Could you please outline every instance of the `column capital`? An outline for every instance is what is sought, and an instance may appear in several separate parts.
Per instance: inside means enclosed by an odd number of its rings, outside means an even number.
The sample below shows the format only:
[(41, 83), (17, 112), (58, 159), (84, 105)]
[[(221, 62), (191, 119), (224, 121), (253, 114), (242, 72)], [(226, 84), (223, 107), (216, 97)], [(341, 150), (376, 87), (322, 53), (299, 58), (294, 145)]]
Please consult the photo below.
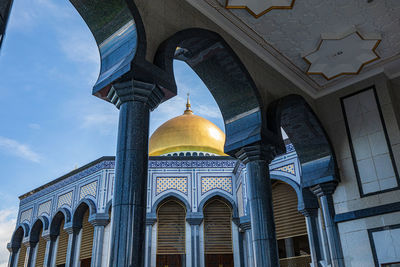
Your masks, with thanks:
[(22, 242), (22, 245), (26, 247), (26, 248), (31, 247), (32, 247), (38, 242), (24, 241), (26, 242)]
[(75, 226), (66, 226), (68, 227), (64, 227), (64, 231), (68, 233), (69, 234), (78, 234), (81, 229), (82, 228), (79, 228)]
[(333, 194), (337, 186), (337, 182), (336, 181), (332, 181), (332, 182), (318, 184), (310, 188), (311, 192), (312, 192), (318, 197), (324, 196), (328, 196)]
[(57, 237), (58, 236), (53, 235), (49, 233), (48, 234), (42, 235), (42, 238), (46, 240), (47, 241), (55, 241)]
[(251, 222), (249, 216), (243, 216), (239, 218), (239, 228), (245, 231), (247, 231), (251, 229)]
[(134, 80), (125, 81), (113, 84), (106, 98), (118, 108), (123, 103), (131, 101), (137, 101), (142, 102), (148, 105), (150, 110), (154, 110), (161, 102), (164, 97), (164, 92), (155, 84)]
[(318, 216), (318, 208), (305, 208), (301, 210), (299, 210), (300, 213), (306, 217), (314, 217)]
[(99, 226), (107, 226), (110, 221), (110, 219), (108, 213), (97, 213), (92, 215), (91, 215), (89, 219), (89, 223), (91, 223), (94, 227)]
[(157, 220), (156, 214), (154, 213), (147, 213), (146, 216), (146, 225), (154, 225)]
[(10, 253), (14, 252), (13, 249), (11, 242), (10, 242), (8, 243), (7, 244), (7, 249)]
[(269, 164), (275, 157), (277, 155), (277, 151), (275, 147), (271, 144), (258, 143), (252, 145), (246, 146), (241, 148), (235, 155), (239, 160), (245, 164), (252, 161), (261, 160), (265, 161)]
[(200, 225), (202, 222), (204, 218), (203, 213), (201, 212), (190, 212), (192, 213), (187, 213), (186, 220), (190, 225)]

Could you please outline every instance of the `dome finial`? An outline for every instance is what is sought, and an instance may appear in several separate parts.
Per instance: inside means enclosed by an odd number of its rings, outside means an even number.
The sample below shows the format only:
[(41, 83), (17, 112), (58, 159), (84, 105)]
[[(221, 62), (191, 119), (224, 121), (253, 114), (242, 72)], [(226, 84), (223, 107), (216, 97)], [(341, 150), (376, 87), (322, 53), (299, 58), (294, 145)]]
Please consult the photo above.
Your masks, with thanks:
[(187, 98), (186, 109), (184, 113), (185, 114), (193, 114), (193, 111), (191, 110), (190, 97), (190, 93), (187, 93)]

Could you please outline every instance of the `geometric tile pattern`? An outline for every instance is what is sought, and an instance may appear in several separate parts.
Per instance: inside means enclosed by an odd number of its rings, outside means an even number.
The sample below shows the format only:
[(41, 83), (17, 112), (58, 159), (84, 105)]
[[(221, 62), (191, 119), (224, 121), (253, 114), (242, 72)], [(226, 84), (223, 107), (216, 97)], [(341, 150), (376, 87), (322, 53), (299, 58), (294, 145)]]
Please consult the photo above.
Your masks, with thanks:
[(183, 193), (187, 195), (187, 177), (157, 177), (156, 180), (156, 195), (157, 195), (165, 191), (170, 189), (174, 189)]
[(80, 191), (80, 195), (79, 200), (81, 200), (87, 196), (89, 195), (94, 197), (95, 198), (96, 198), (97, 186), (97, 181), (95, 181), (81, 187)]
[(45, 213), (48, 215), (50, 215), (51, 207), (51, 200), (48, 201), (43, 203), (39, 205), (38, 210), (38, 216), (40, 216)]
[(58, 202), (57, 209), (64, 205), (67, 205), (71, 207), (72, 205), (72, 194), (73, 192), (71, 191), (69, 192), (59, 196), (58, 198)]
[(32, 208), (25, 211), (22, 212), (20, 216), (20, 223), (21, 223), (25, 221), (26, 221), (30, 222), (32, 214), (33, 209)]
[(365, 39), (357, 31), (345, 36), (340, 35), (334, 38), (322, 39), (319, 44), (317, 50), (304, 57), (304, 60), (309, 64), (309, 69), (307, 70), (307, 74), (321, 74), (325, 79), (330, 80), (342, 75), (358, 74), (365, 65), (370, 63), (379, 59), (378, 55), (375, 51), (381, 41), (378, 39)]
[(209, 191), (215, 189), (220, 189), (232, 194), (232, 177), (207, 177), (203, 176), (201, 179), (201, 193), (204, 194)]
[(293, 163), (277, 168), (276, 168), (271, 171), (280, 171), (294, 175), (296, 175), (295, 171), (295, 167), (294, 163)]

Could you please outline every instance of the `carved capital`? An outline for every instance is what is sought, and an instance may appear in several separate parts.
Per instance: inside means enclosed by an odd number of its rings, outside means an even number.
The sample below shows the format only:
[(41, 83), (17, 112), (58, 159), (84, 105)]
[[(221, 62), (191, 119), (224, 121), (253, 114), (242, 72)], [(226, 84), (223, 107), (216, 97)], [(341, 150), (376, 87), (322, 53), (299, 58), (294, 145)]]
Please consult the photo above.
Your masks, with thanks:
[(137, 101), (142, 102), (148, 105), (150, 110), (154, 110), (161, 102), (164, 97), (163, 91), (157, 86), (155, 84), (147, 83), (135, 80), (131, 80), (127, 81), (113, 84), (106, 98), (118, 108), (124, 103), (131, 101)]
[(94, 227), (99, 226), (105, 226), (109, 224), (110, 220), (109, 215), (106, 213), (97, 213), (90, 216), (89, 221)]
[(317, 217), (318, 215), (318, 209), (316, 208), (305, 208), (301, 210), (298, 211), (306, 217)]
[(156, 214), (154, 213), (149, 213), (147, 214), (146, 215), (146, 225), (154, 225), (157, 220)]
[(203, 214), (201, 212), (198, 212), (194, 213), (188, 213), (186, 217), (186, 221), (191, 225), (200, 225), (202, 222), (204, 218)]
[(311, 192), (312, 192), (318, 197), (327, 196), (331, 196), (334, 192), (337, 186), (337, 182), (335, 181), (331, 181), (333, 182), (323, 183), (319, 184), (314, 186), (310, 188)]
[[(7, 242), (7, 249), (10, 253), (14, 252), (14, 250), (10, 241), (8, 244)], [(15, 252), (19, 250), (17, 248), (17, 250)]]
[(73, 226), (69, 226), (64, 228), (65, 232), (66, 232), (70, 235), (71, 234), (79, 234), (79, 232), (81, 229), (81, 228)]
[(244, 231), (252, 230), (251, 229), (251, 222), (249, 217), (247, 216), (242, 216), (244, 217), (240, 217), (240, 219), (239, 228)]
[(261, 160), (265, 161), (269, 164), (275, 157), (277, 153), (276, 147), (271, 144), (267, 144), (259, 143), (260, 144), (256, 144), (243, 147), (238, 151), (235, 155), (239, 160), (245, 164), (252, 161)]

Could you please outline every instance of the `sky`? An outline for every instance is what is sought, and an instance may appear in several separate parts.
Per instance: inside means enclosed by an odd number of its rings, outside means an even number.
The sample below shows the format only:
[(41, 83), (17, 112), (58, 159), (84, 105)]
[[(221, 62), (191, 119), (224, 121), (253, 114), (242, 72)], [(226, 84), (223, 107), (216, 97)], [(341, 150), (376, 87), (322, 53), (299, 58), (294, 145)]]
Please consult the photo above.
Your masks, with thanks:
[[(99, 56), (96, 44), (89, 30), (79, 15), (67, 0), (15, 0), (0, 56), (0, 186), (0, 267), (7, 265), (9, 252), (5, 248), (15, 227), (20, 195), (51, 181), (76, 168), (84, 165), (102, 156), (115, 154), (118, 118), (118, 111), (113, 105), (91, 95), (91, 91), (99, 72)], [(179, 95), (162, 104), (151, 114), (150, 133), (167, 120), (183, 113), (186, 101), (186, 94), (190, 91), (192, 108), (195, 113), (208, 119), (224, 130), (222, 117), (217, 105), (208, 90), (199, 78), (185, 63), (177, 61), (173, 64)]]

